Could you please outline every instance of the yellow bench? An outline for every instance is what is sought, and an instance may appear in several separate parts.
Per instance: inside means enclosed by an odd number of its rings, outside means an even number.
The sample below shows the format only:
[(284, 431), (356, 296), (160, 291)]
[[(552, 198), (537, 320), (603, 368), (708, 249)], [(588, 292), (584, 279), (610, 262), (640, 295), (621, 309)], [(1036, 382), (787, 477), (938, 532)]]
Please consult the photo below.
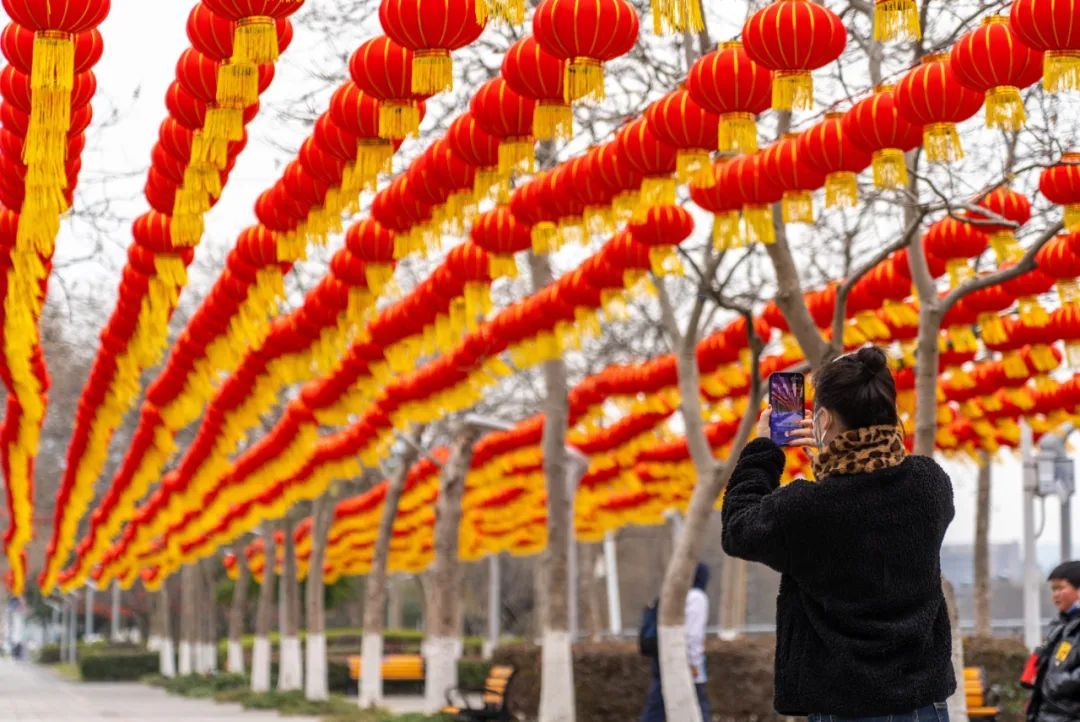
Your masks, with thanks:
[[(381, 668), (381, 676), (384, 681), (406, 681), (413, 682), (425, 680), (423, 660), (420, 655), (395, 654), (386, 656), (382, 659)], [(359, 680), (361, 675), (362, 659), (360, 655), (351, 655), (347, 657), (350, 679)]]
[[(513, 719), (510, 712), (507, 696), (516, 669), (508, 665), (494, 665), (490, 668), (482, 689), (461, 688), (448, 690), (446, 694), (447, 706), (442, 709), (441, 713), (455, 715), (455, 720), (462, 722), (508, 722)], [(480, 695), (480, 706), (475, 707), (470, 704), (469, 695)]]
[(988, 693), (985, 678), (985, 671), (978, 667), (965, 667), (964, 672), (964, 687), (969, 717), (973, 720), (982, 720), (995, 721), (1000, 711), (999, 707), (993, 705)]

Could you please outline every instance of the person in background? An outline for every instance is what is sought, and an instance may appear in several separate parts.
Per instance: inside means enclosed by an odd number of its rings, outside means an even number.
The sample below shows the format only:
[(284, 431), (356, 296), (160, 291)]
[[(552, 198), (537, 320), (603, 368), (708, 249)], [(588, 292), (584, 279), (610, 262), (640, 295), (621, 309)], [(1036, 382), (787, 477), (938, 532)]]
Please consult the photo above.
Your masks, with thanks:
[(1033, 689), (1027, 712), (1029, 722), (1074, 722), (1080, 719), (1080, 628), (1080, 561), (1068, 561), (1055, 568), (1048, 577), (1052, 601), (1059, 612), (1058, 618), (1051, 623), (1044, 643), (1038, 648), (1030, 661), (1022, 682)]
[[(688, 660), (696, 689), (703, 720), (711, 720), (711, 711), (706, 688), (705, 649), (706, 628), (709, 616), (709, 602), (706, 590), (710, 574), (709, 569), (704, 563), (698, 563), (695, 570), (692, 586), (688, 593), (685, 608), (685, 629)], [(659, 663), (657, 659), (652, 659), (652, 680), (641, 722), (665, 722), (666, 716), (662, 692)]]
[(804, 447), (810, 453), (815, 482), (799, 480), (780, 487), (787, 457), (770, 438), (769, 411), (763, 412), (756, 439), (743, 448), (728, 484), (722, 510), (722, 546), (729, 555), (766, 564), (781, 573), (777, 610), (774, 706), (781, 715), (808, 716), (811, 722), (888, 719), (894, 722), (948, 722), (946, 701), (957, 687), (951, 659), (951, 629), (941, 581), (940, 551), (945, 532), (955, 513), (950, 478), (931, 457), (907, 455), (897, 410), (895, 383), (882, 349), (867, 347), (824, 364), (812, 377), (815, 391), (813, 414), (788, 438), (788, 445)]

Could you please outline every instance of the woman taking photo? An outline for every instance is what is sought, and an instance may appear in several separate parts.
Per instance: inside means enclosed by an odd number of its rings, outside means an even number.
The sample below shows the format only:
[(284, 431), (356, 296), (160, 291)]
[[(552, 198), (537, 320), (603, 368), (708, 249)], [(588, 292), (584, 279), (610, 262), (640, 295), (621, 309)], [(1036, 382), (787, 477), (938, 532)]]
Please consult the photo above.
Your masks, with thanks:
[(787, 445), (807, 447), (816, 482), (798, 480), (780, 488), (786, 456), (769, 437), (769, 410), (762, 415), (757, 438), (745, 447), (731, 476), (723, 505), (723, 549), (732, 556), (766, 564), (782, 574), (777, 606), (777, 645), (775, 661), (775, 707), (781, 715), (808, 715), (811, 722), (886, 719), (896, 722), (947, 722), (946, 700), (956, 687), (951, 658), (950, 624), (941, 585), (940, 546), (954, 514), (951, 481), (933, 458), (906, 455), (896, 407), (895, 384), (881, 349), (870, 347), (827, 363), (814, 376), (814, 411), (791, 436)]

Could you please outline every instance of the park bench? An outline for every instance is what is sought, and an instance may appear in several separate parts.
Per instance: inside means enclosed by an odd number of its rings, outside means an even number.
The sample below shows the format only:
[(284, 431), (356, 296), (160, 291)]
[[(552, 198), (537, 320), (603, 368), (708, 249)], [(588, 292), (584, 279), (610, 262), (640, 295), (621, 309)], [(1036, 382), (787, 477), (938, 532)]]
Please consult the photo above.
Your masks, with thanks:
[(997, 720), (1000, 708), (995, 705), (997, 695), (993, 690), (987, 688), (985, 680), (985, 670), (979, 667), (965, 667), (964, 672), (964, 686), (969, 719), (993, 722)]
[[(420, 655), (400, 654), (386, 655), (382, 660), (381, 667), (382, 681), (401, 682), (423, 682), (425, 678), (423, 660)], [(351, 655), (347, 657), (350, 679), (358, 682), (361, 675), (361, 655)]]
[(510, 722), (513, 718), (509, 710), (508, 692), (516, 670), (509, 665), (493, 665), (489, 670), (483, 688), (457, 688), (446, 691), (447, 706), (442, 709), (442, 713), (454, 715), (459, 722)]

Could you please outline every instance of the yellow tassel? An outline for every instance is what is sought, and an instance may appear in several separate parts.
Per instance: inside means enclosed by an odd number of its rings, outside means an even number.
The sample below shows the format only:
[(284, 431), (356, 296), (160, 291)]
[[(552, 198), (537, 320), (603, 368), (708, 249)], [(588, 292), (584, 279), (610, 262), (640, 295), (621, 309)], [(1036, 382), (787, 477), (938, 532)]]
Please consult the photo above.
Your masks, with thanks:
[(243, 124), (242, 109), (237, 108), (211, 107), (207, 109), (203, 131), (207, 138), (228, 141), (237, 141), (243, 139)]
[(192, 143), (191, 162), (196, 163), (208, 163), (219, 169), (225, 168), (227, 162), (227, 151), (228, 143), (222, 139), (212, 137), (204, 131), (195, 132)]
[(610, 206), (590, 206), (585, 209), (583, 221), (584, 227), (590, 234), (601, 235), (608, 235), (613, 233), (616, 225), (614, 213)]
[(558, 226), (551, 222), (547, 221), (541, 221), (533, 226), (531, 230), (532, 248), (533, 252), (539, 255), (547, 254), (556, 250), (561, 245), (558, 238), (559, 234)]
[(31, 90), (52, 90), (65, 91), (69, 96), (74, 84), (74, 43), (71, 35), (63, 31), (45, 30), (35, 34), (32, 51)]
[(875, 5), (874, 22), (874, 37), (877, 42), (890, 42), (906, 40), (918, 40), (921, 36), (921, 30), (919, 22), (919, 10), (915, 0), (878, 0)]
[(258, 89), (258, 67), (254, 65), (234, 62), (230, 62), (219, 67), (217, 77), (216, 99), (218, 104), (223, 107), (242, 109), (257, 102), (259, 98)]
[(533, 134), (537, 140), (569, 140), (573, 135), (573, 114), (571, 106), (567, 104), (549, 101), (540, 101), (535, 110), (533, 120)]
[(1003, 359), (1003, 367), (1007, 377), (1011, 379), (1025, 378), (1029, 374), (1028, 367), (1018, 352), (1013, 351), (1007, 353)]
[(1064, 224), (1067, 231), (1071, 232), (1080, 231), (1080, 204), (1066, 204), (1064, 211)]
[(524, 0), (476, 0), (475, 7), (477, 22), (484, 23), (490, 19), (502, 23), (512, 25), (520, 25), (525, 19), (525, 5)]
[(695, 0), (652, 0), (652, 6), (654, 33), (661, 36), (665, 31), (697, 33), (703, 29), (704, 24), (699, 3)]
[(708, 152), (698, 149), (678, 149), (677, 156), (676, 178), (680, 184), (691, 184), (699, 188), (712, 188), (716, 182), (711, 161)]
[(925, 126), (923, 136), (923, 144), (927, 159), (931, 162), (938, 163), (952, 163), (965, 157), (957, 129), (954, 123), (934, 123)]
[(453, 71), (452, 60), (448, 51), (444, 49), (417, 50), (413, 56), (412, 71), (412, 92), (419, 95), (431, 95), (453, 89)]
[(812, 76), (808, 71), (776, 71), (773, 78), (772, 89), (772, 109), (785, 111), (798, 110), (810, 110), (813, 106), (813, 81)]
[(1049, 324), (1049, 316), (1046, 310), (1042, 307), (1037, 298), (1033, 297), (1024, 297), (1019, 299), (1018, 304), (1018, 308), (1021, 321), (1025, 327), (1034, 328), (1043, 328)]
[(1014, 234), (1011, 230), (993, 232), (990, 236), (989, 242), (1000, 265), (1012, 261), (1016, 261), (1022, 253), (1021, 249)]
[(1071, 280), (1061, 280), (1057, 281), (1056, 285), (1060, 301), (1065, 306), (1074, 306), (1080, 299), (1080, 286), (1075, 279)]
[(784, 223), (801, 223), (812, 224), (814, 220), (813, 198), (811, 192), (807, 190), (800, 191), (784, 191), (781, 207), (782, 211), (782, 218)]
[(1007, 340), (1008, 338), (1004, 324), (999, 315), (994, 313), (983, 313), (978, 315), (978, 323), (980, 328), (983, 341), (988, 344), (1000, 344)]
[(998, 86), (986, 91), (985, 114), (987, 127), (1000, 129), (1005, 131), (1018, 132), (1026, 125), (1026, 114), (1024, 104), (1018, 88), (1013, 86)]
[(586, 102), (599, 102), (605, 99), (604, 75), (603, 66), (599, 60), (589, 57), (576, 57), (566, 64), (564, 79), (564, 98), (567, 103)]
[(754, 115), (746, 112), (735, 112), (721, 115), (718, 127), (718, 151), (750, 154), (758, 150), (756, 119)]
[(361, 139), (357, 149), (357, 157), (355, 167), (359, 175), (360, 188), (350, 189), (356, 191), (349, 195), (359, 195), (360, 190), (368, 185), (369, 180), (373, 184), (379, 174), (389, 174), (392, 170), (393, 145), (386, 139)]
[(966, 258), (956, 258), (954, 259), (949, 259), (946, 264), (951, 286), (956, 287), (973, 276), (973, 271), (970, 264)]
[(198, 245), (204, 232), (204, 216), (200, 213), (178, 213), (174, 212), (170, 225), (171, 240), (174, 246), (191, 247)]
[(775, 229), (773, 223), (773, 210), (771, 205), (744, 205), (742, 214), (744, 225), (744, 236), (749, 243), (759, 242), (768, 245), (775, 242)]
[(1069, 50), (1054, 50), (1046, 52), (1044, 63), (1044, 87), (1049, 93), (1067, 92), (1080, 90), (1080, 51), (1071, 49)]
[(874, 152), (872, 156), (872, 163), (875, 186), (880, 189), (899, 189), (905, 187), (908, 182), (908, 176), (904, 152), (897, 148), (885, 148)]
[(744, 243), (741, 233), (739, 212), (734, 210), (714, 215), (712, 237), (715, 250), (720, 251), (741, 247)]
[(854, 172), (838, 171), (827, 175), (825, 186), (825, 204), (826, 208), (844, 207), (853, 208), (858, 204), (858, 193), (857, 176)]
[(530, 174), (535, 171), (535, 161), (534, 142), (532, 138), (505, 138), (498, 147), (498, 161), (500, 174), (507, 176), (517, 172)]
[(518, 271), (515, 257), (512, 255), (491, 255), (489, 258), (489, 271), (493, 278), (513, 278), (517, 277)]
[(654, 246), (650, 247), (649, 252), (650, 266), (653, 273), (658, 276), (671, 275), (682, 275), (684, 270), (675, 250), (674, 246), (667, 245), (663, 246)]
[(279, 56), (279, 47), (274, 19), (266, 16), (250, 16), (239, 20), (234, 34), (233, 55), (232, 60), (236, 62), (253, 64), (257, 65), (276, 62)]
[(404, 102), (400, 101), (385, 100), (380, 103), (379, 112), (379, 137), (390, 140), (403, 139), (410, 136), (418, 136), (420, 116), (418, 107), (413, 103), (408, 101)]
[(676, 180), (669, 176), (648, 176), (643, 179), (640, 189), (639, 200), (633, 211), (633, 219), (638, 220), (643, 220), (648, 210), (656, 206), (669, 205), (674, 205), (676, 201)]

